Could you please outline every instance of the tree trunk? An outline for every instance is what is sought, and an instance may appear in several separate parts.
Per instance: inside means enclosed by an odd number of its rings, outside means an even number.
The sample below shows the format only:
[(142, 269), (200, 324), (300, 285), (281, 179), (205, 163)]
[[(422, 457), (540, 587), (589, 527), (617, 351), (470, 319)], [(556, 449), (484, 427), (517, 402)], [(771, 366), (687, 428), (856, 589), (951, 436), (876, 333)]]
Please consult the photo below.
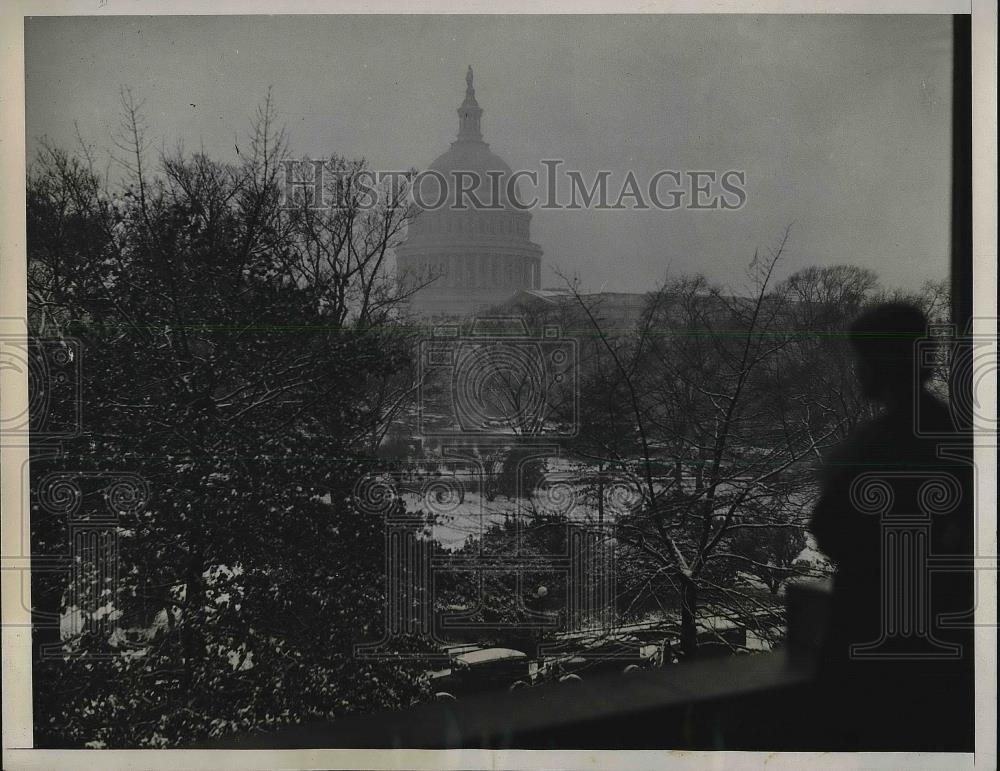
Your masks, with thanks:
[(603, 534), (604, 514), (604, 485), (603, 466), (599, 469), (598, 476), (598, 491), (597, 495), (598, 515), (598, 524)]
[(46, 568), (42, 563), (45, 558), (58, 558), (64, 556), (69, 549), (67, 515), (58, 516), (42, 508), (40, 501), (39, 483), (49, 472), (59, 468), (53, 461), (58, 456), (52, 449), (43, 447), (41, 451), (33, 448), (29, 451), (30, 465), (29, 485), (31, 490), (33, 509), (30, 515), (30, 540), (28, 553), (31, 557), (30, 589), (31, 595), (31, 631), (34, 662), (38, 662), (47, 650), (47, 656), (56, 653), (61, 642), (60, 618), (63, 607), (63, 601), (70, 579), (68, 570)]
[(186, 596), (181, 618), (182, 626), (182, 647), (184, 659), (183, 684), (187, 698), (191, 697), (197, 678), (197, 671), (204, 656), (204, 638), (201, 626), (203, 622), (203, 608), (205, 597), (204, 586), (195, 564), (196, 560), (192, 559), (187, 573)]
[(696, 657), (698, 644), (697, 639), (696, 617), (697, 605), (697, 586), (691, 578), (686, 576), (681, 576), (681, 650), (687, 660)]
[(181, 619), (182, 648), (184, 657), (183, 684), (187, 697), (191, 698), (197, 679), (197, 671), (205, 655), (205, 642), (203, 632), (205, 596), (204, 566), (201, 525), (194, 512), (188, 512), (187, 532), (188, 552), (185, 568), (185, 597)]

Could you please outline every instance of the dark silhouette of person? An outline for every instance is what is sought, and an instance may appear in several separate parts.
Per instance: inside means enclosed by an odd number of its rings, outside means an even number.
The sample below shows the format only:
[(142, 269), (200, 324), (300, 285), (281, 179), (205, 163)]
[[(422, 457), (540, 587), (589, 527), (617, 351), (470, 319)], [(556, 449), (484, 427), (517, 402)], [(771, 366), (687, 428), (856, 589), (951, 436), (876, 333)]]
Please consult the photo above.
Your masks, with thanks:
[(818, 740), (829, 750), (971, 750), (974, 738), (971, 630), (957, 626), (942, 615), (966, 613), (972, 606), (971, 571), (932, 572), (930, 556), (972, 554), (972, 481), (970, 464), (941, 453), (942, 437), (960, 439), (947, 406), (926, 387), (930, 372), (918, 364), (918, 341), (926, 337), (927, 319), (916, 306), (889, 302), (862, 313), (848, 330), (862, 392), (881, 406), (881, 411), (824, 459), (821, 493), (810, 526), (818, 546), (835, 566), (829, 626), (817, 665)]

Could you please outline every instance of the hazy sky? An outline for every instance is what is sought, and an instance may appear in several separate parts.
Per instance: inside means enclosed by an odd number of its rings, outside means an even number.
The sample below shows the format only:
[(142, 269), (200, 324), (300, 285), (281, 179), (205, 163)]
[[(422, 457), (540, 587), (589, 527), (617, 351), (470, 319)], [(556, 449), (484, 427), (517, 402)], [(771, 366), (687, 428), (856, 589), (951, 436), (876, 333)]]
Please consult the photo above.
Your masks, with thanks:
[[(949, 16), (332, 16), (36, 18), (26, 25), (27, 125), (29, 159), (42, 135), (59, 144), (72, 145), (76, 120), (84, 137), (104, 148), (118, 119), (118, 87), (128, 85), (144, 100), (152, 139), (171, 148), (178, 141), (228, 162), (270, 85), (295, 155), (367, 157), (376, 169), (424, 168), (454, 140), (467, 65), (474, 67), (486, 141), (514, 168), (540, 169), (539, 160), (557, 158), (586, 173), (611, 169), (613, 190), (629, 169), (646, 179), (660, 169), (743, 169), (747, 176), (747, 204), (741, 211), (536, 211), (531, 237), (545, 249), (544, 264), (579, 275), (588, 289), (643, 290), (670, 273), (700, 272), (736, 287), (755, 248), (772, 246), (788, 223), (794, 223), (784, 275), (804, 265), (850, 263), (874, 267), (888, 285), (911, 288), (947, 273), (949, 235), (951, 42)], [(558, 283), (546, 268), (543, 285)]]

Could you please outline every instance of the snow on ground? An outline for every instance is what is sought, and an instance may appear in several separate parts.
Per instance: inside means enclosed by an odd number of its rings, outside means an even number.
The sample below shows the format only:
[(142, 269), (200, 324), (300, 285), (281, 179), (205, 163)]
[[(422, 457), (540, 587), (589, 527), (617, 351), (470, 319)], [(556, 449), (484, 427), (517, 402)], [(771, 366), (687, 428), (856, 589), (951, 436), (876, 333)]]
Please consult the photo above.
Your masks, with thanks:
[(414, 492), (404, 492), (399, 495), (409, 511), (422, 510), (436, 515), (436, 522), (431, 528), (431, 538), (438, 540), (446, 550), (460, 548), (469, 536), (478, 537), (491, 526), (501, 524), (508, 518), (520, 516), (530, 518), (534, 513), (563, 514), (572, 522), (597, 522), (596, 507), (584, 500), (577, 487), (568, 481), (554, 480), (552, 485), (542, 487), (529, 499), (510, 498), (500, 493), (492, 501), (478, 492), (467, 491), (461, 496), (447, 496), (437, 499)]
[(428, 502), (418, 493), (403, 493), (401, 497), (409, 511), (428, 510), (437, 515), (437, 521), (431, 528), (431, 537), (441, 543), (444, 548), (451, 549), (460, 548), (469, 536), (477, 537), (492, 525), (503, 523), (505, 516), (511, 516), (517, 509), (517, 504), (502, 497), (489, 503), (481, 494), (469, 492), (458, 501)]

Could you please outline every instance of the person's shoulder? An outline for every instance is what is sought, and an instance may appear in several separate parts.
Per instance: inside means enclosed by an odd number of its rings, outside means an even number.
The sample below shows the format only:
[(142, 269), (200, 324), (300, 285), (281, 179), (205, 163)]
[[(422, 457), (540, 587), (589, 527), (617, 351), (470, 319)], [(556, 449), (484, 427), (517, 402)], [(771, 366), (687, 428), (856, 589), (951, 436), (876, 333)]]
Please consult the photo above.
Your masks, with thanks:
[(847, 438), (830, 448), (824, 453), (822, 461), (822, 476), (828, 483), (840, 478), (843, 474), (856, 472), (858, 467), (870, 459), (870, 447), (877, 443), (873, 440), (880, 432), (872, 420), (856, 427)]
[(836, 448), (835, 455), (838, 459), (842, 460), (869, 455), (873, 447), (884, 445), (885, 437), (894, 431), (893, 421), (891, 416), (884, 412), (856, 426), (848, 438)]
[(950, 434), (955, 431), (955, 427), (951, 407), (944, 401), (936, 395), (928, 391), (924, 390), (921, 394), (917, 410), (915, 410), (914, 419), (915, 423), (919, 423), (920, 428), (935, 434)]
[(824, 457), (823, 463), (826, 479), (837, 475), (841, 472), (849, 472), (853, 474), (874, 468), (879, 468), (893, 460), (907, 445), (907, 434), (912, 434), (912, 430), (903, 424), (898, 415), (890, 412), (882, 412), (874, 417), (857, 425), (846, 439), (832, 448)]

